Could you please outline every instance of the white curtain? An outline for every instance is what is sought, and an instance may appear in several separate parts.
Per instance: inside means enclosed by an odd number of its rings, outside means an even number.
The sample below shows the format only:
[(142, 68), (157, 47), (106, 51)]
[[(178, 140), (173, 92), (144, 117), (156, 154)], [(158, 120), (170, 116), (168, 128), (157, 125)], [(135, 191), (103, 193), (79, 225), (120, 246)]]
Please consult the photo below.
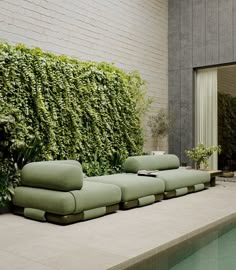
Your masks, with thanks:
[[(218, 137), (217, 114), (217, 69), (205, 69), (203, 70), (198, 70), (196, 74), (196, 88), (195, 104), (196, 108), (195, 119), (196, 127), (195, 125), (196, 131), (196, 145), (202, 143), (206, 146), (218, 145)], [(218, 154), (214, 153), (212, 157), (209, 160), (209, 169), (217, 170), (218, 166)]]

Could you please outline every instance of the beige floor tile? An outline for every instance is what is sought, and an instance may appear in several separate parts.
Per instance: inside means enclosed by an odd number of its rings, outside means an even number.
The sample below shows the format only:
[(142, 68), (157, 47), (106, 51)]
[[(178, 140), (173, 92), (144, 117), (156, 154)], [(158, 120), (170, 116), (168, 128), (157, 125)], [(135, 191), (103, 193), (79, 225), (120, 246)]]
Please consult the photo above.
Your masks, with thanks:
[(48, 258), (43, 261), (44, 264), (54, 267), (59, 270), (63, 270), (67, 269), (72, 270), (76, 270), (80, 269), (87, 270), (103, 270), (113, 266), (117, 264), (121, 261), (124, 261), (128, 259), (127, 257), (112, 254), (107, 252), (103, 252), (102, 250), (96, 249), (90, 247), (84, 246), (76, 249), (68, 250), (59, 255)]
[(3, 270), (51, 270), (55, 269), (48, 266), (37, 263), (34, 262), (26, 258), (12, 254), (8, 252), (0, 251), (0, 269)]
[[(84, 270), (89, 269), (106, 269), (112, 266), (134, 257), (182, 236), (186, 236), (193, 231), (209, 224), (226, 216), (236, 212), (236, 183), (221, 183), (214, 188), (181, 197), (164, 201), (148, 206), (127, 211), (123, 211), (96, 219), (67, 226), (60, 226), (47, 223), (41, 223), (10, 214), (5, 214), (0, 216), (0, 258), (5, 257), (0, 263), (0, 270), (37, 269), (43, 270), (54, 269), (65, 269), (67, 270), (80, 269)], [(6, 268), (11, 261), (14, 261), (12, 268)]]

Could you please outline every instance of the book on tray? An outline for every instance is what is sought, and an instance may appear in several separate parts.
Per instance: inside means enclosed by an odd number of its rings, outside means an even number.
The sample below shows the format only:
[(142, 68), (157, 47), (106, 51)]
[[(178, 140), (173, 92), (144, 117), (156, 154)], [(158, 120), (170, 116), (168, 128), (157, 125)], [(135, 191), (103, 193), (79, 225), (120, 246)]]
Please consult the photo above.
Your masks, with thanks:
[(140, 176), (149, 176), (156, 177), (158, 174), (159, 170), (140, 170), (136, 173)]

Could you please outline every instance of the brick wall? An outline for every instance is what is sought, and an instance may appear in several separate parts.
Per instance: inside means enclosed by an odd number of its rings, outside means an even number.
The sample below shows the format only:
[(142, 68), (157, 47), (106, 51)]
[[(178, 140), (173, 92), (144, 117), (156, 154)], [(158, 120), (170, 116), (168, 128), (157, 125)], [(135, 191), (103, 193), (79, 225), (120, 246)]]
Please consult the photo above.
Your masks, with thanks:
[[(153, 101), (148, 115), (155, 113), (155, 110), (160, 107), (167, 107), (168, 99), (168, 90), (167, 75), (168, 65), (167, 61), (168, 55), (167, 41), (168, 21), (168, 0), (150, 0), (146, 1), (140, 0), (62, 0), (0, 0), (0, 40), (9, 42), (13, 44), (21, 42), (29, 46), (34, 46), (60, 54), (73, 55), (83, 59), (112, 62), (116, 65), (128, 71), (135, 69), (141, 73), (142, 78), (147, 81), (148, 91), (148, 95), (153, 98)], [(146, 124), (146, 120), (144, 120), (145, 140), (145, 150), (153, 150), (153, 144), (151, 136)], [(163, 147), (167, 147), (165, 143)]]

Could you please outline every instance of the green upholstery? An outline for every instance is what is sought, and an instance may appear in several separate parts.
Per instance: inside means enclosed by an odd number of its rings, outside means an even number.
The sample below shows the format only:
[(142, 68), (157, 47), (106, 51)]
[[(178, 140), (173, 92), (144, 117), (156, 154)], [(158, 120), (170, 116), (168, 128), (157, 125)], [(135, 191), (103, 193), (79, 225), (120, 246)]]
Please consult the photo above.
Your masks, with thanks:
[(74, 213), (75, 209), (75, 201), (74, 196), (70, 192), (66, 192), (36, 188), (30, 187), (20, 186), (15, 189), (13, 200), (13, 204), (19, 206), (26, 208), (30, 208), (39, 209), (48, 212), (63, 215)]
[(207, 188), (210, 181), (210, 177), (209, 173), (195, 170), (184, 170), (179, 167), (180, 163), (178, 157), (174, 155), (146, 155), (144, 156), (140, 156), (128, 157), (124, 163), (123, 167), (126, 172), (131, 173), (136, 173), (140, 170), (159, 170), (159, 172), (156, 172), (156, 177), (164, 181), (165, 186), (164, 193), (165, 198), (169, 198), (183, 195), (188, 193), (193, 192)]
[(124, 169), (125, 172), (130, 173), (136, 173), (140, 170), (163, 170), (176, 169), (178, 168), (180, 164), (179, 160), (177, 156), (168, 154), (169, 155), (150, 155), (138, 156), (128, 157), (125, 161), (123, 165)]
[(83, 211), (115, 204), (120, 202), (121, 196), (121, 192), (119, 188), (114, 185), (110, 185), (94, 183), (84, 183), (83, 189), (79, 190), (72, 191), (66, 192), (57, 191), (38, 188), (24, 187), (23, 186), (15, 188), (15, 194), (13, 198), (13, 204), (19, 206), (26, 208), (30, 208), (39, 209), (48, 212), (61, 215), (66, 215), (71, 214), (78, 213)]
[(193, 186), (199, 184), (203, 184), (209, 182), (210, 182), (210, 174), (206, 172), (197, 170), (191, 170), (185, 169), (187, 170), (180, 169), (176, 169), (174, 170), (170, 170), (162, 171), (158, 172), (157, 177), (161, 179), (165, 182), (165, 191), (170, 191), (190, 186)]
[[(177, 156), (173, 155), (163, 155), (157, 156), (153, 155), (151, 156), (144, 156), (130, 157), (125, 161), (124, 168), (128, 173), (102, 176), (92, 177), (87, 177), (83, 182), (83, 175), (82, 168), (79, 162), (73, 160), (34, 162), (27, 165), (23, 168), (21, 186), (15, 188), (15, 193), (13, 197), (13, 203), (15, 206), (15, 213), (23, 215), (26, 217), (42, 221), (48, 221), (60, 224), (68, 224), (82, 220), (94, 218), (116, 211), (119, 204), (122, 209), (128, 209), (133, 207), (142, 206), (162, 200), (163, 196), (169, 198), (204, 189), (209, 185), (210, 179), (210, 174), (203, 171), (178, 169), (179, 165), (179, 160)], [(158, 170), (156, 177), (140, 176), (136, 174), (140, 170)]]
[[(92, 218), (96, 218), (104, 215), (107, 214), (115, 212), (119, 209), (119, 205), (117, 204), (109, 206), (103, 207), (102, 207), (85, 211), (77, 214), (65, 215), (63, 216), (50, 213), (46, 213), (46, 217), (47, 221), (58, 224), (63, 225), (65, 225), (80, 221), (87, 220)], [(104, 211), (105, 208), (105, 213)]]
[(14, 209), (15, 213), (33, 219), (43, 221), (49, 221), (61, 224), (68, 224), (79, 221), (98, 217), (117, 210), (121, 199), (121, 190), (118, 186), (110, 184), (105, 184), (90, 182), (83, 182), (83, 175), (82, 168), (79, 162), (71, 160), (63, 160), (61, 161), (52, 161), (34, 162), (26, 165), (22, 171), (22, 178), (21, 182), (22, 186), (16, 187), (13, 199)]
[(66, 225), (81, 221), (83, 220), (83, 213), (81, 212), (82, 213), (67, 215), (59, 215), (50, 213), (46, 213), (46, 218), (48, 222), (54, 223), (62, 225)]
[(96, 218), (102, 216), (106, 214), (106, 207), (100, 207), (98, 208), (93, 209), (85, 211), (84, 210), (83, 220), (88, 220), (94, 218)]
[[(33, 162), (26, 165), (22, 170), (22, 175), (21, 184), (25, 186), (36, 187), (63, 191), (67, 191), (81, 189), (83, 184), (83, 175), (81, 166), (76, 166), (69, 163), (69, 161), (67, 165), (64, 160), (64, 162), (56, 162), (51, 161), (47, 162)], [(79, 164), (76, 160), (75, 162)]]
[(122, 193), (121, 201), (124, 202), (129, 201), (156, 194), (160, 194), (164, 192), (164, 182), (158, 178), (154, 178), (146, 176), (138, 176), (134, 174), (114, 174), (116, 175), (111, 175), (91, 177), (86, 178), (84, 182), (94, 182), (110, 184), (116, 185), (121, 189)]
[(74, 160), (55, 160), (51, 161), (43, 161), (41, 162), (46, 162), (46, 163), (50, 162), (50, 164), (52, 163), (65, 164), (74, 165), (80, 167), (82, 170), (82, 167), (80, 163), (78, 161)]
[(176, 197), (184, 195), (188, 193), (188, 188), (187, 187), (183, 187), (183, 188), (176, 189), (176, 194), (175, 195)]
[(83, 175), (82, 168), (79, 162), (71, 160), (63, 160), (61, 161), (51, 161), (35, 162), (28, 164), (23, 168), (21, 186), (15, 188), (15, 192), (13, 198), (14, 210), (16, 214), (24, 215), (26, 217), (37, 220), (54, 222), (60, 224), (68, 224), (82, 220), (86, 220), (107, 214), (117, 210), (121, 199), (121, 190), (117, 185), (88, 182), (83, 183)]
[(77, 213), (83, 211), (92, 209), (104, 206), (111, 205), (115, 204), (120, 202), (121, 198), (121, 192), (120, 188), (115, 185), (107, 184), (103, 184), (88, 182), (84, 181), (83, 189), (79, 190), (71, 191), (70, 193), (74, 196), (75, 200), (75, 208), (74, 212)]
[(201, 183), (199, 184), (194, 185), (194, 189), (195, 193), (197, 191), (203, 190), (205, 187), (205, 185)]
[(41, 221), (46, 221), (45, 213), (46, 212), (38, 209), (28, 208), (24, 208), (24, 216), (29, 218)]
[(153, 195), (148, 195), (150, 196), (146, 196), (138, 199), (139, 205), (139, 206), (143, 206), (154, 203), (155, 201), (155, 196)]
[[(17, 206), (13, 206), (15, 207), (13, 209), (15, 214), (24, 216), (28, 218), (40, 221), (46, 221), (62, 225), (66, 225), (74, 223), (80, 221), (89, 220), (87, 219), (95, 218), (108, 214), (116, 212), (119, 208), (119, 204), (113, 204), (115, 205), (110, 205), (105, 207), (101, 207), (74, 214), (66, 215), (61, 215), (49, 213), (41, 210), (29, 208), (25, 208)], [(105, 213), (104, 211), (105, 208)]]

